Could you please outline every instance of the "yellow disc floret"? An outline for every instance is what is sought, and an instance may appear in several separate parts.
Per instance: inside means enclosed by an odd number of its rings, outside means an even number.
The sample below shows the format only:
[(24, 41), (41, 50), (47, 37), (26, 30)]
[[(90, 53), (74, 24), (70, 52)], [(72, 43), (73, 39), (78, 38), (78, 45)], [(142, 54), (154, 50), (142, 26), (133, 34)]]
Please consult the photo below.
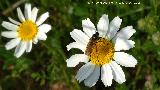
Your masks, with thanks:
[(87, 46), (86, 52), (85, 52), (87, 56), (88, 54), (90, 61), (91, 59), (91, 62), (97, 65), (103, 65), (110, 62), (112, 60), (114, 53), (114, 46), (112, 42), (104, 38), (100, 38), (100, 37), (96, 39), (91, 39)]
[(36, 36), (38, 29), (35, 23), (30, 20), (25, 20), (27, 21), (22, 22), (19, 27), (17, 31), (18, 31), (19, 37), (22, 39), (20, 40), (27, 41), (34, 39), (35, 35)]

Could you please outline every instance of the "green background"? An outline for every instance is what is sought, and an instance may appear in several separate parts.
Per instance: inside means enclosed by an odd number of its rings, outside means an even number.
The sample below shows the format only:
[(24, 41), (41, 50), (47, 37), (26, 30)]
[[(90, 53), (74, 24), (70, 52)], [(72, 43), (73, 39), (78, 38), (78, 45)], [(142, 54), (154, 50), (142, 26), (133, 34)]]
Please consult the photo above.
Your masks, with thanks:
[[(0, 36), (0, 90), (90, 90), (88, 89), (97, 90), (156, 90), (160, 90), (160, 19), (160, 0), (114, 0), (116, 2), (132, 2), (132, 4), (123, 4), (124, 5), (116, 4), (105, 5), (99, 4), (95, 4), (98, 0), (41, 0), (0, 0), (0, 24), (3, 21), (8, 21), (7, 17), (12, 17), (13, 19), (18, 20), (17, 15), (16, 8), (20, 6), (23, 11), (24, 7), (24, 3), (28, 2), (40, 9), (38, 15), (38, 16), (48, 11), (50, 12), (50, 16), (45, 23), (52, 24), (52, 30), (46, 34), (48, 37), (46, 41), (39, 41), (37, 45), (33, 45), (32, 52), (23, 54), (19, 59), (13, 57), (14, 49), (7, 51), (4, 46), (9, 39)], [(69, 32), (70, 32), (75, 28), (82, 30), (82, 19), (90, 18), (96, 27), (99, 19), (103, 14), (108, 14), (110, 21), (115, 17), (118, 16), (123, 19), (122, 20), (121, 28), (132, 25), (136, 29), (136, 33), (130, 38), (136, 42), (135, 47), (126, 52), (133, 55), (139, 61), (135, 68), (128, 68), (122, 67), (125, 73), (126, 77), (126, 82), (122, 84), (119, 84), (113, 80), (112, 86), (104, 88), (103, 84), (99, 81), (94, 87), (90, 88), (86, 87), (83, 83), (78, 83), (75, 78), (75, 76), (80, 66), (73, 68), (67, 68), (65, 60), (72, 55), (78, 53), (82, 53), (79, 49), (73, 49), (67, 52), (66, 45), (74, 41), (70, 36)], [(0, 25), (0, 33), (6, 30)], [(140, 4), (138, 5), (133, 4), (135, 2), (140, 2)], [(108, 2), (113, 1), (113, 0), (102, 0)], [(93, 2), (94, 4), (88, 4), (88, 2)]]

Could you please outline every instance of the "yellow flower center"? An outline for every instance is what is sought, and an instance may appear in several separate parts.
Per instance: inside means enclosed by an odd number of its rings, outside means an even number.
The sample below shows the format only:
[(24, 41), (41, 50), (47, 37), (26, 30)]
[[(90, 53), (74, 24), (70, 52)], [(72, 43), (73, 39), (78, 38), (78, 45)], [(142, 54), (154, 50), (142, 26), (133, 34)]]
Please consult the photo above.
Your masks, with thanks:
[(89, 56), (89, 58), (91, 61), (93, 63), (97, 65), (103, 65), (107, 63), (110, 63), (111, 59), (112, 60), (114, 53), (115, 49), (114, 51), (114, 46), (112, 42), (104, 38), (100, 38), (100, 37), (95, 39), (91, 38), (89, 44), (88, 42), (87, 48), (85, 52), (85, 54)]
[(36, 36), (38, 29), (35, 23), (30, 20), (25, 20), (27, 21), (22, 22), (19, 27), (18, 30), (19, 37), (22, 39), (20, 40), (27, 41), (31, 40)]

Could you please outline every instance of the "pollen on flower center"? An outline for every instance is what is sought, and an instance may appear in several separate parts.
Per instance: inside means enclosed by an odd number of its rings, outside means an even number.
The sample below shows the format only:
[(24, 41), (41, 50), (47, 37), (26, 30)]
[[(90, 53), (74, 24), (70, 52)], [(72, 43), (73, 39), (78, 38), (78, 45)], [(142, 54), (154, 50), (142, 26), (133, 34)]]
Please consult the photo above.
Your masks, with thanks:
[(97, 65), (103, 65), (110, 62), (112, 60), (114, 53), (114, 46), (112, 42), (104, 38), (100, 38), (100, 37), (96, 39), (91, 38), (89, 44), (88, 42), (87, 48), (85, 54), (88, 55), (92, 63), (96, 64)]
[(36, 36), (38, 29), (35, 23), (30, 20), (25, 20), (27, 21), (22, 22), (22, 24), (20, 24), (20, 25), (17, 31), (18, 31), (19, 37), (22, 39), (20, 40), (27, 41), (31, 40)]

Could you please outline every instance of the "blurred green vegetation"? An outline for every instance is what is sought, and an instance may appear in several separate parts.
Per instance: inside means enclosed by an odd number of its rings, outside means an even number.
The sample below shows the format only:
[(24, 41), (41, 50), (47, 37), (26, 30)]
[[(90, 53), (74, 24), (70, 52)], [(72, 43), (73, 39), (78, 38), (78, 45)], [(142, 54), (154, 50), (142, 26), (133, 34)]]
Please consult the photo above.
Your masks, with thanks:
[[(4, 46), (9, 39), (3, 38), (0, 35), (0, 90), (90, 90), (88, 89), (97, 90), (156, 90), (160, 90), (160, 0), (114, 0), (116, 2), (141, 2), (137, 5), (131, 4), (109, 4), (111, 5), (94, 4), (99, 1), (97, 0), (60, 0), (21, 0), (22, 1), (18, 6), (23, 9), (26, 2), (28, 2), (40, 9), (38, 15), (40, 15), (48, 10), (50, 12), (50, 16), (46, 22), (52, 25), (52, 30), (48, 33), (48, 37), (46, 41), (39, 41), (38, 44), (33, 46), (31, 53), (26, 53), (18, 59), (13, 56), (14, 50), (7, 51)], [(74, 41), (69, 34), (74, 28), (82, 29), (81, 21), (86, 18), (90, 18), (92, 22), (96, 25), (98, 21), (102, 14), (108, 14), (111, 21), (115, 16), (119, 16), (123, 19), (122, 21), (121, 28), (131, 25), (136, 29), (136, 33), (131, 37), (136, 42), (135, 47), (127, 52), (133, 55), (138, 61), (138, 65), (134, 68), (128, 68), (122, 67), (125, 73), (126, 77), (126, 82), (122, 84), (119, 84), (114, 81), (111, 87), (104, 88), (103, 84), (99, 81), (95, 86), (91, 88), (85, 87), (83, 83), (78, 83), (74, 77), (79, 67), (71, 68), (67, 68), (65, 60), (75, 53), (81, 53), (81, 51), (74, 49), (68, 52), (65, 46)], [(15, 4), (17, 5), (18, 0), (0, 0), (0, 23), (3, 21), (8, 21), (7, 17), (11, 17), (18, 20), (17, 15)], [(5, 30), (1, 25), (0, 27), (0, 33)], [(113, 1), (111, 0), (101, 0), (108, 2)], [(93, 2), (92, 4), (88, 4), (88, 2)]]

